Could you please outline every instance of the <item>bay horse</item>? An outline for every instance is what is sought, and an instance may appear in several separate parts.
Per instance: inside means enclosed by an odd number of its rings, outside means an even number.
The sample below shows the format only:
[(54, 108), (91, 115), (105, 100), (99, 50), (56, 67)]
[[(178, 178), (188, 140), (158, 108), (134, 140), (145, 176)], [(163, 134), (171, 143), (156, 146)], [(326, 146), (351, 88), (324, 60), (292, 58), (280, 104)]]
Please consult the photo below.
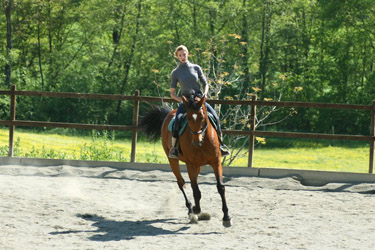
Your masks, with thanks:
[[(223, 181), (223, 174), (221, 160), (220, 144), (216, 130), (210, 122), (205, 104), (206, 96), (201, 98), (197, 97), (188, 100), (185, 96), (182, 96), (183, 102), (187, 110), (186, 114), (187, 122), (187, 126), (185, 130), (179, 137), (179, 146), (180, 150), (178, 159), (168, 158), (172, 170), (177, 180), (178, 185), (184, 196), (189, 217), (192, 223), (197, 223), (198, 219), (197, 215), (201, 213), (200, 201), (201, 199), (201, 193), (198, 186), (198, 176), (203, 165), (211, 165), (215, 174), (217, 185), (217, 189), (221, 197), (222, 202), (223, 220), (223, 226), (228, 227), (232, 226), (231, 219), (228, 213), (228, 209), (225, 196), (225, 187)], [(171, 147), (171, 139), (172, 135), (168, 128), (170, 121), (175, 117), (176, 109), (171, 111), (168, 107), (158, 107), (152, 110), (140, 120), (139, 128), (156, 141), (161, 136), (164, 150), (167, 158)], [(185, 162), (190, 180), (194, 198), (195, 206), (190, 202), (185, 192), (185, 181), (181, 174), (179, 161)]]

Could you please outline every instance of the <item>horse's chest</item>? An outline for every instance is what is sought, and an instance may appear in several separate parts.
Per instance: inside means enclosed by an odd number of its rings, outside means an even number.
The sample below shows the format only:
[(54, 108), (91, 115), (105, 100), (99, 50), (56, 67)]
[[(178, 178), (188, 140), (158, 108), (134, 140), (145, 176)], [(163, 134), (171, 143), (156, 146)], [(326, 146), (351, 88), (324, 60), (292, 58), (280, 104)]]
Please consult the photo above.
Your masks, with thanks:
[(211, 157), (214, 152), (210, 149), (203, 147), (199, 147), (201, 148), (196, 148), (187, 152), (185, 150), (184, 154), (185, 162), (187, 162), (198, 165), (204, 165), (209, 163)]

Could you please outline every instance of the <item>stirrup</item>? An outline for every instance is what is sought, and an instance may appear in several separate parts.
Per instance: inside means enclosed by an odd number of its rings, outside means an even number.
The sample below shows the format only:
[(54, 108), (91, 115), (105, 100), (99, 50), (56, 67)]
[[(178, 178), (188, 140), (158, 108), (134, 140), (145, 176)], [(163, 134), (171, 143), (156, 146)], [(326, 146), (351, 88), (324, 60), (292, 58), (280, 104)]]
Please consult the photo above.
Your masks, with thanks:
[(168, 157), (174, 159), (178, 159), (178, 151), (176, 147), (172, 147), (170, 150)]
[(222, 134), (221, 134), (219, 135), (218, 136), (220, 145), (220, 149), (221, 155), (222, 157), (226, 157), (226, 156), (230, 155), (230, 152), (228, 147), (223, 143)]

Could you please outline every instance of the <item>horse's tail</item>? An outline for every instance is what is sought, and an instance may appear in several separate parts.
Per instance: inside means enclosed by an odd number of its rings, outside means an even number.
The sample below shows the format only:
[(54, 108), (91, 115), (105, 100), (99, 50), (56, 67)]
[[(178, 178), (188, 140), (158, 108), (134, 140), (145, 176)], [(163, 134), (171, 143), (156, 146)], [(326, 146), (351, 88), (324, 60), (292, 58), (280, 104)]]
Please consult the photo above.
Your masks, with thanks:
[(151, 110), (141, 119), (139, 123), (138, 128), (142, 131), (148, 136), (151, 141), (155, 141), (159, 139), (161, 136), (161, 128), (165, 118), (171, 110), (169, 107), (165, 106), (161, 107), (157, 107)]

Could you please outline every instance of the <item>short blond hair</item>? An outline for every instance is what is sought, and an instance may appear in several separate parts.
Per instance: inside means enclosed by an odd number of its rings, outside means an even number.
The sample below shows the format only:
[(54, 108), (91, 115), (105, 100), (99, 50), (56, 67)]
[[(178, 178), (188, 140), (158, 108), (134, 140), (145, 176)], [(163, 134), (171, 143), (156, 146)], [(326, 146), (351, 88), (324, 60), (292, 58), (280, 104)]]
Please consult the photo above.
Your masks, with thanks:
[(189, 52), (186, 46), (182, 45), (179, 45), (175, 50), (174, 54), (175, 56), (176, 57), (177, 57), (177, 53), (182, 50), (187, 52), (188, 55), (189, 53)]

